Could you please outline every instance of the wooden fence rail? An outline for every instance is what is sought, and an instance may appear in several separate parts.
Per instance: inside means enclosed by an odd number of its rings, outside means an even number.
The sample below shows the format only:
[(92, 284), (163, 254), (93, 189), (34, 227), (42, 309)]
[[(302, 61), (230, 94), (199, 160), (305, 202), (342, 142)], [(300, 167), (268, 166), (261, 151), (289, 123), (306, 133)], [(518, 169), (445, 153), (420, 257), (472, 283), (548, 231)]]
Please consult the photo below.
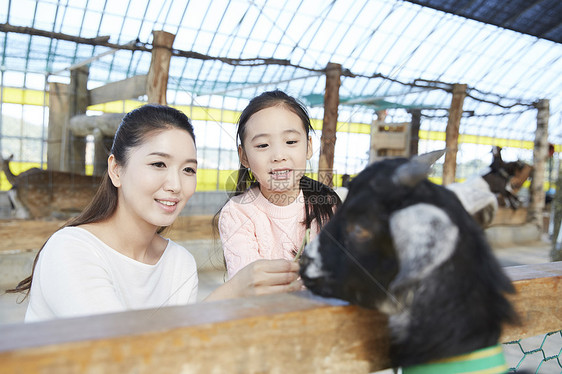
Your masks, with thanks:
[[(389, 367), (387, 356), (388, 340), (385, 317), (377, 312), (346, 305), (340, 301), (323, 299), (302, 292), (297, 293), (231, 300), (177, 307), (128, 312), (20, 325), (0, 326), (0, 371), (8, 373), (319, 373), (367, 373)], [(521, 326), (505, 326), (502, 338), (504, 342), (562, 329), (562, 306), (560, 300), (562, 285), (562, 262), (512, 267), (506, 269), (518, 292), (511, 299), (522, 319)]]

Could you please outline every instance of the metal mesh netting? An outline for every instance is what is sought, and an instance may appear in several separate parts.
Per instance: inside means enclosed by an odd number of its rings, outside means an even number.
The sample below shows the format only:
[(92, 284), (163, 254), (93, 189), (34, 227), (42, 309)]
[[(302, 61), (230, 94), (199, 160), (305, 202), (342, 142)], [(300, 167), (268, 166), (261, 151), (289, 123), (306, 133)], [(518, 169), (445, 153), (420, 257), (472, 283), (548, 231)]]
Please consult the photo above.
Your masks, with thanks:
[(538, 336), (530, 338), (504, 343), (504, 349), (511, 372), (515, 372), (519, 370), (525, 370), (535, 373), (562, 373), (562, 331), (549, 332), (543, 336)]

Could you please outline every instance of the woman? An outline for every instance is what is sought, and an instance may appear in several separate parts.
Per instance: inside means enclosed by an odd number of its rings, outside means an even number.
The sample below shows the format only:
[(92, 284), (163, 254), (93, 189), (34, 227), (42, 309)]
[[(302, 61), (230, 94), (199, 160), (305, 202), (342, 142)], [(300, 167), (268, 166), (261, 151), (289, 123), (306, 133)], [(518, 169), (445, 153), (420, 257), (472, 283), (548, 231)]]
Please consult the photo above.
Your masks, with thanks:
[[(108, 170), (95, 197), (80, 215), (67, 223), (49, 238), (37, 255), (31, 275), (8, 292), (28, 292), (30, 299), (25, 319), (28, 322), (50, 319), (183, 304), (195, 302), (197, 294), (197, 268), (192, 255), (185, 248), (159, 235), (164, 228), (172, 224), (196, 189), (197, 165), (195, 139), (190, 121), (182, 112), (166, 106), (145, 105), (125, 115), (115, 135), (108, 163)], [(298, 265), (284, 260), (257, 262), (245, 268), (240, 274), (215, 290), (206, 300), (212, 300), (277, 292), (286, 292), (300, 289), (302, 284), (298, 279)]]

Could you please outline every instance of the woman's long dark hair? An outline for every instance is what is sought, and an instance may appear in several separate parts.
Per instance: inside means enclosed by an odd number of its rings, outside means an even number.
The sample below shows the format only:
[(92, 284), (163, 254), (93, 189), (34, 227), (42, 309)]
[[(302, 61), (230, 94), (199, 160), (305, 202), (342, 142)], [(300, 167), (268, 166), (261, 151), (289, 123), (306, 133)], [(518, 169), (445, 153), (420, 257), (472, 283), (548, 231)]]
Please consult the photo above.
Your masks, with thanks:
[[(334, 207), (341, 205), (341, 201), (339, 197), (331, 188), (320, 182), (312, 179), (304, 175), (299, 182), (299, 186), (303, 193), (305, 208), (305, 227), (310, 228), (313, 221), (316, 221), (318, 230), (331, 218), (334, 212)], [(246, 108), (242, 112), (238, 122), (237, 135), (237, 142), (239, 146), (244, 147), (244, 141), (246, 129), (246, 124), (252, 115), (264, 109), (276, 106), (281, 106), (296, 114), (301, 120), (308, 140), (310, 132), (314, 132), (311, 123), (310, 118), (305, 106), (296, 99), (279, 90), (265, 92), (256, 97), (251, 100)], [(240, 164), (237, 177), (236, 188), (234, 195), (239, 195), (243, 193), (253, 186), (258, 184), (248, 168)]]
[[(131, 111), (124, 116), (115, 134), (110, 154), (112, 153), (118, 165), (126, 166), (131, 149), (140, 145), (156, 132), (174, 128), (187, 131), (195, 141), (195, 136), (191, 122), (185, 114), (171, 107), (153, 104), (147, 104)], [(104, 221), (112, 216), (116, 212), (118, 201), (118, 190), (113, 184), (106, 171), (103, 176), (101, 183), (94, 197), (87, 207), (76, 217), (69, 220), (60, 228), (77, 226), (85, 224)], [(31, 275), (20, 282), (15, 288), (6, 290), (7, 293), (25, 292), (27, 296), (31, 287), (36, 263), (45, 244), (43, 244), (36, 256), (34, 261)], [(157, 232), (162, 232), (166, 227), (160, 227)]]

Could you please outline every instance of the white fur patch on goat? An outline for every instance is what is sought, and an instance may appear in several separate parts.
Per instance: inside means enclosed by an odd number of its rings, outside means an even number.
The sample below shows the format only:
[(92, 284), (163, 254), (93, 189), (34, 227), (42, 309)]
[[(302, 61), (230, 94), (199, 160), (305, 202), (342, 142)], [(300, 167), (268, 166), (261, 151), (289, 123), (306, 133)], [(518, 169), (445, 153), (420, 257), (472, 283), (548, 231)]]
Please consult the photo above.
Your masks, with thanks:
[(318, 236), (310, 242), (305, 248), (306, 256), (311, 260), (310, 264), (306, 267), (305, 275), (309, 278), (313, 279), (318, 278), (324, 275), (324, 273), (322, 270), (322, 260), (321, 255), (319, 249), (319, 238)]
[(392, 214), (390, 218), (390, 229), (397, 254), (400, 262), (398, 275), (394, 279), (392, 286), (397, 286), (404, 283), (424, 278), (450, 257), (454, 250), (459, 236), (459, 230), (442, 209), (430, 204), (420, 203), (400, 210)]

